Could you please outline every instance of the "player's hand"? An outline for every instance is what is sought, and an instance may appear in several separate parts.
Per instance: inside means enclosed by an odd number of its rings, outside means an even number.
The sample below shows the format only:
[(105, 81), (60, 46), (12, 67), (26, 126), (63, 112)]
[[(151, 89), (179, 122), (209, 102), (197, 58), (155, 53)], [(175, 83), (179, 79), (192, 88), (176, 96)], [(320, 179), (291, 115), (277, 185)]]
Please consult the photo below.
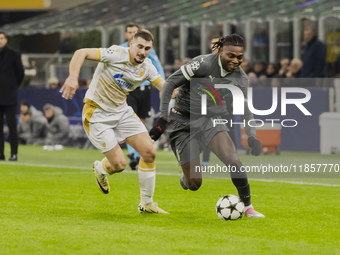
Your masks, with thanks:
[(62, 97), (66, 99), (72, 99), (75, 93), (79, 86), (78, 83), (78, 79), (76, 76), (72, 76), (70, 75), (65, 81), (59, 92), (62, 93)]
[(157, 141), (164, 132), (166, 128), (167, 121), (165, 119), (161, 118), (160, 117), (157, 121), (155, 126), (151, 129), (149, 133), (152, 140)]
[(249, 137), (248, 140), (248, 144), (252, 150), (251, 151), (252, 155), (253, 155), (257, 156), (261, 154), (262, 146), (261, 147), (261, 142), (254, 137)]

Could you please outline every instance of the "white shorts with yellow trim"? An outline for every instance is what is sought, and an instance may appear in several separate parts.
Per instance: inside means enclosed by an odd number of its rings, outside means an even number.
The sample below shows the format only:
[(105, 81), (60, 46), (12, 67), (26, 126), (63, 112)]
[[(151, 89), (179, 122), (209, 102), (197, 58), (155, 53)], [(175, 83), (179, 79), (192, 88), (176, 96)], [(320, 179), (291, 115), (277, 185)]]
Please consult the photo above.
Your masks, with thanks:
[(86, 103), (83, 109), (83, 126), (88, 137), (92, 144), (103, 153), (107, 152), (115, 147), (119, 143), (123, 142), (127, 138), (131, 136), (145, 132), (147, 132), (146, 128), (139, 118), (134, 112), (130, 106), (126, 106), (121, 112), (108, 112), (94, 106)]

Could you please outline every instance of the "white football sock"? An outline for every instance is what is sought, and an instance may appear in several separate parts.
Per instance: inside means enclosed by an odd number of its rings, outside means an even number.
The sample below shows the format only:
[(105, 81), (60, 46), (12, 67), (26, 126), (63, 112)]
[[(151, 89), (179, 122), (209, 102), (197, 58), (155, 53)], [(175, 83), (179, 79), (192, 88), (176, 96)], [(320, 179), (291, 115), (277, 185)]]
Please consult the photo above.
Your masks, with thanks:
[(97, 164), (96, 168), (98, 172), (102, 174), (109, 175), (109, 173), (104, 169), (103, 164), (104, 166), (107, 160), (106, 158), (103, 158), (101, 162), (98, 164)]
[(250, 208), (253, 208), (252, 204), (251, 204), (247, 206), (245, 206), (245, 211)]
[(145, 163), (141, 158), (139, 163), (138, 170), (138, 176), (140, 187), (141, 205), (145, 205), (153, 201), (153, 196), (155, 188), (155, 177), (156, 179), (155, 163)]

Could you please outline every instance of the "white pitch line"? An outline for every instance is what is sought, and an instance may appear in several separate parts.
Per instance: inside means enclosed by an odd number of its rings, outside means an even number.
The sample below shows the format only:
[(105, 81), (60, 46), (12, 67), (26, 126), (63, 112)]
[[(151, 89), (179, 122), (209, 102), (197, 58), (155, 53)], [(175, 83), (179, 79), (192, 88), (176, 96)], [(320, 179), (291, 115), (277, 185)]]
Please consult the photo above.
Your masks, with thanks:
[(59, 168), (65, 168), (76, 169), (89, 170), (93, 170), (91, 169), (93, 168), (89, 167), (71, 166), (57, 165), (41, 164), (27, 163), (12, 162), (11, 163), (5, 162), (0, 162), (0, 165), (13, 165), (24, 166), (41, 167)]
[(285, 183), (289, 184), (306, 185), (320, 186), (335, 187), (340, 187), (340, 185), (336, 184), (320, 183), (311, 183), (307, 182), (291, 181), (272, 180), (270, 179), (250, 179), (253, 181), (265, 182), (278, 183)]
[[(10, 162), (12, 163), (6, 162), (0, 162), (0, 165), (12, 165), (27, 166), (40, 167), (61, 168), (75, 169), (88, 170), (92, 171), (92, 167), (71, 166), (58, 165), (38, 164), (28, 163)], [(252, 178), (249, 180), (254, 181), (262, 182), (279, 183), (283, 183), (301, 185), (325, 186), (328, 187), (340, 187), (340, 185), (339, 184), (319, 183), (303, 182), (295, 181), (284, 181), (280, 180), (264, 179), (256, 179)], [(157, 175), (174, 176), (178, 176), (182, 175), (180, 173), (176, 173), (160, 172), (158, 170)], [(137, 171), (129, 170), (125, 170), (124, 173), (131, 173), (135, 174), (139, 172)], [(61, 173), (56, 173), (47, 172), (43, 173), (40, 174), (59, 174)], [(64, 173), (62, 174), (66, 174), (68, 173)]]

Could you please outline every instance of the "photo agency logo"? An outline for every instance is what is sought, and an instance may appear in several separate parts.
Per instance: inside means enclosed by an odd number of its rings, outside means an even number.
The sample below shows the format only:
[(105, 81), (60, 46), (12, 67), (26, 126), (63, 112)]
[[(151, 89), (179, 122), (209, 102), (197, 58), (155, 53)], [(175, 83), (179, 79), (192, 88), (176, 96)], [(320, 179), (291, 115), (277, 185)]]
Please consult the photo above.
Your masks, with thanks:
[[(227, 90), (229, 91), (228, 95), (232, 97), (232, 111), (231, 109), (233, 115), (246, 115), (245, 107), (248, 106), (249, 111), (253, 114), (259, 116), (268, 116), (274, 113), (277, 109), (279, 104), (281, 109), (280, 115), (282, 118), (251, 119), (246, 122), (245, 118), (242, 122), (236, 122), (232, 119), (216, 118), (213, 119), (214, 128), (217, 125), (230, 123), (230, 125), (240, 125), (244, 127), (247, 125), (251, 127), (261, 127), (266, 123), (270, 123), (273, 128), (275, 123), (279, 123), (284, 127), (295, 127), (299, 124), (297, 119), (289, 119), (283, 118), (287, 115), (287, 105), (292, 105), (296, 107), (306, 116), (310, 116), (312, 115), (304, 105), (305, 104), (310, 101), (311, 97), (310, 91), (304, 88), (298, 87), (284, 87), (280, 88), (281, 93), (279, 98), (279, 88), (272, 88), (271, 99), (271, 108), (262, 110), (254, 108), (254, 102), (256, 99), (253, 94), (253, 88), (249, 87), (247, 90), (248, 97), (246, 99), (241, 89), (233, 84), (219, 84), (209, 85), (202, 82), (198, 82), (199, 88), (198, 86), (201, 102), (201, 115), (209, 115), (209, 107), (216, 107), (218, 106), (223, 107), (223, 99), (227, 98), (218, 92)], [(294, 94), (295, 99), (289, 97), (290, 94)], [(208, 103), (209, 100), (214, 102), (214, 105)], [(257, 98), (257, 100), (261, 100), (261, 98)], [(296, 98), (298, 94), (299, 98)]]

